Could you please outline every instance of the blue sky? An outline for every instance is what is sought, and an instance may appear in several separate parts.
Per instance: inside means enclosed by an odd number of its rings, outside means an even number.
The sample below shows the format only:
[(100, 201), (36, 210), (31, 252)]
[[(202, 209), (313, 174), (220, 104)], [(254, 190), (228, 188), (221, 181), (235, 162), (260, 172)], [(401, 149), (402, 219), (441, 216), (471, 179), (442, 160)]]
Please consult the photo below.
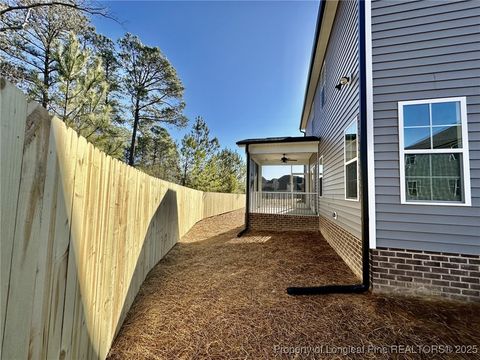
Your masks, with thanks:
[[(243, 151), (235, 146), (235, 142), (244, 138), (291, 135), (297, 136), (302, 134), (298, 131), (318, 7), (318, 1), (148, 1), (144, 2), (113, 1), (104, 3), (122, 23), (121, 25), (107, 19), (97, 18), (93, 20), (98, 32), (115, 39), (119, 38), (127, 31), (139, 36), (145, 44), (160, 47), (176, 69), (185, 87), (186, 114), (192, 121), (198, 114), (205, 119), (213, 135), (218, 137), (222, 146)], [(168, 129), (178, 141), (188, 129), (180, 131)]]

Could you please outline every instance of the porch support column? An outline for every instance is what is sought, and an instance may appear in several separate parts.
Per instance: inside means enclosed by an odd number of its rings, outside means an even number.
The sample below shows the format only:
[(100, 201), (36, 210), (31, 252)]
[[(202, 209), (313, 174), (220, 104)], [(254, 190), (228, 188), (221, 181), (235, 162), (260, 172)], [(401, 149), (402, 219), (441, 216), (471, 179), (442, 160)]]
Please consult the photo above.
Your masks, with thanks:
[(261, 195), (263, 182), (262, 179), (262, 165), (260, 164), (258, 164), (258, 182), (257, 186), (258, 188), (258, 192), (260, 193), (260, 197)]
[(246, 155), (246, 180), (245, 193), (246, 197), (245, 218), (245, 225), (244, 229), (239, 232), (237, 236), (237, 237), (241, 237), (248, 229), (249, 225), (250, 199), (250, 179), (251, 175), (250, 168), (250, 160), (251, 162), (249, 151), (249, 146), (247, 143), (245, 147)]

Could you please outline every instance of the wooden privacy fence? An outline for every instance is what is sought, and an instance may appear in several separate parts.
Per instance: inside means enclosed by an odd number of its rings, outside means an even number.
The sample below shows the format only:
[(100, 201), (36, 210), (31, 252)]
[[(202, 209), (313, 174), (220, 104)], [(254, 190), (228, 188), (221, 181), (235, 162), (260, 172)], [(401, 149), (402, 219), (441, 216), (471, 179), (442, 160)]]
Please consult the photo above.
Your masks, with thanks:
[(153, 178), (104, 154), (48, 113), (37, 104), (28, 103), (22, 93), (2, 79), (0, 85), (1, 171), (1, 359), (43, 358), (58, 359), (105, 358), (113, 340), (147, 273), (197, 221), (207, 217), (244, 207), (245, 195), (205, 193)]

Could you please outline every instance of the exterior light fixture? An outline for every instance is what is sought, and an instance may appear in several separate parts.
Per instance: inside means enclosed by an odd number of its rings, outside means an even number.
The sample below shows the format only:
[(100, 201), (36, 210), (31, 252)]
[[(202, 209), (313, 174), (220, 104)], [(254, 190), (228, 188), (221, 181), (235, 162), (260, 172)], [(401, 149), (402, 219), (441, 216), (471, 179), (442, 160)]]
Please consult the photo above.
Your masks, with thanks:
[(342, 77), (339, 82), (340, 83), (335, 86), (335, 87), (337, 90), (341, 90), (342, 86), (349, 84), (350, 80), (350, 77)]

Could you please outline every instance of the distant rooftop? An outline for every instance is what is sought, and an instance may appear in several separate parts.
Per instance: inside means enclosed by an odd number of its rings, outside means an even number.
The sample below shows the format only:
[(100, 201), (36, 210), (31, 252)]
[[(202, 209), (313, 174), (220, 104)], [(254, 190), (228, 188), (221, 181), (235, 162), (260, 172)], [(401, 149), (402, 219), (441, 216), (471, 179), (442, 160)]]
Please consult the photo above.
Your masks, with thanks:
[(238, 141), (236, 144), (240, 146), (244, 145), (253, 144), (258, 144), (279, 143), (283, 143), (304, 142), (319, 141), (319, 138), (314, 136), (300, 136), (296, 137), (274, 137), (264, 138), (246, 139)]

